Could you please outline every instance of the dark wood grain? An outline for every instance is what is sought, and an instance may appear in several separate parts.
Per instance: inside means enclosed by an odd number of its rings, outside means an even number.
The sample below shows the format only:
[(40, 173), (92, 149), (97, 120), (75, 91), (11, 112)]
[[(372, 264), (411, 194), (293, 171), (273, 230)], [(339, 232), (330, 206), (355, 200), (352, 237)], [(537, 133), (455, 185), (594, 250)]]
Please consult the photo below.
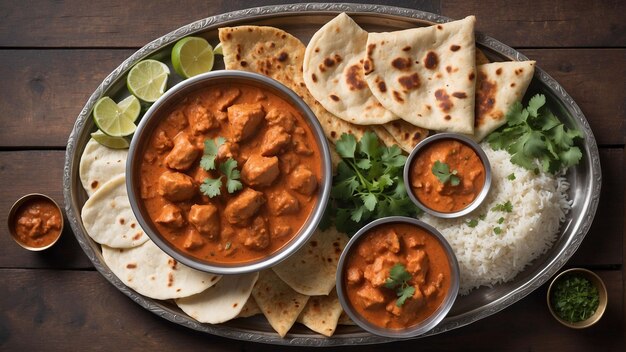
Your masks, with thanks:
[[(120, 0), (98, 1), (65, 0), (61, 1), (30, 1), (21, 1), (19, 6), (7, 1), (0, 2), (0, 47), (128, 47), (137, 48), (165, 34), (191, 22), (215, 15), (228, 12), (252, 7), (313, 1), (275, 0), (258, 0), (253, 2), (240, 0), (213, 1), (197, 0), (184, 1), (184, 5), (175, 0), (155, 1)], [(358, 3), (371, 3), (402, 6), (437, 13), (440, 8), (440, 1), (419, 0), (405, 1), (400, 4), (396, 1), (386, 0), (362, 0)]]
[(578, 0), (520, 1), (510, 0), (506, 1), (490, 0), (482, 1), (446, 0), (442, 3), (442, 14), (457, 19), (473, 14), (477, 16), (477, 30), (494, 37), (509, 45), (517, 47), (626, 47), (626, 25), (624, 21), (624, 13), (626, 13), (626, 2), (619, 0)]
[[(238, 350), (242, 351), (317, 350), (309, 348), (290, 348), (228, 340), (186, 329), (158, 317), (139, 306), (112, 286), (95, 271), (42, 271), (1, 269), (0, 281), (7, 283), (0, 301), (0, 347), (4, 350), (100, 350), (105, 351), (116, 350), (123, 346), (132, 350), (206, 350), (217, 351)], [(460, 329), (418, 340), (381, 345), (344, 347), (340, 350), (364, 352), (388, 350), (431, 350), (452, 351), (461, 348), (465, 351), (484, 351), (486, 346), (493, 351), (527, 351), (531, 350), (562, 351), (618, 351), (623, 343), (623, 337), (613, 329), (623, 325), (622, 278), (620, 271), (597, 271), (607, 285), (610, 301), (604, 316), (597, 325), (582, 331), (572, 330), (559, 325), (550, 314), (545, 303), (546, 286), (541, 287), (527, 297), (499, 313)]]
[[(62, 147), (66, 145), (67, 139), (77, 117), (89, 97), (106, 76), (135, 51), (132, 50), (0, 50), (0, 77), (11, 83), (0, 86), (0, 95), (7, 98), (0, 101), (0, 147), (27, 147), (31, 146)], [(626, 88), (623, 79), (626, 75), (626, 49), (593, 50), (589, 49), (572, 49), (564, 50), (528, 49), (523, 52), (534, 60), (560, 83), (577, 102), (589, 121), (598, 143), (605, 145), (623, 145), (626, 132), (626, 102), (623, 97), (623, 92)]]

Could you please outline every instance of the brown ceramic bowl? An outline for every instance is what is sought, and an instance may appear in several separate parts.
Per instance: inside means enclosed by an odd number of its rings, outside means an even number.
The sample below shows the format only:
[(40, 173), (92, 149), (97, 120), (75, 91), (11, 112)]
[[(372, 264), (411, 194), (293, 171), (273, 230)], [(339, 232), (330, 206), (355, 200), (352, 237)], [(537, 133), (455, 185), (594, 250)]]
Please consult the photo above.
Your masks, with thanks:
[[(589, 327), (598, 322), (602, 316), (606, 308), (608, 300), (607, 297), (607, 291), (603, 281), (598, 275), (586, 269), (578, 268), (572, 268), (562, 272), (555, 277), (550, 284), (547, 293), (547, 303), (551, 314), (558, 322), (570, 328), (577, 329), (581, 329)], [(555, 283), (572, 275), (582, 276), (588, 280), (597, 288), (599, 296), (599, 304), (594, 314), (585, 320), (577, 322), (570, 322), (559, 317), (553, 309), (551, 301), (551, 295), (553, 287)]]
[[(64, 223), (64, 216), (61, 207), (50, 197), (46, 195), (38, 193), (33, 193), (23, 196), (14, 203), (9, 212), (7, 222), (9, 232), (16, 243), (25, 249), (32, 251), (41, 251), (52, 247), (58, 240), (60, 238), (63, 231)], [(43, 246), (31, 246), (23, 242), (19, 237), (16, 230), (17, 215), (22, 206), (28, 202), (34, 200), (43, 200), (52, 203), (58, 211), (60, 215), (61, 223), (57, 236), (49, 243)]]

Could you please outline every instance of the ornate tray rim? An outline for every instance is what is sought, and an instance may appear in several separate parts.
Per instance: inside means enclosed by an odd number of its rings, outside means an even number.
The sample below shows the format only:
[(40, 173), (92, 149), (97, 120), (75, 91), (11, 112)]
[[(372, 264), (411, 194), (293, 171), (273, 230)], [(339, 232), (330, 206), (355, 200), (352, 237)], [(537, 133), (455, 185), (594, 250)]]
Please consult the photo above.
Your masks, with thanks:
[[(153, 313), (172, 322), (200, 331), (227, 338), (272, 344), (300, 346), (328, 346), (383, 343), (398, 340), (371, 335), (365, 332), (353, 333), (327, 338), (320, 335), (292, 333), (281, 339), (276, 333), (254, 332), (231, 326), (202, 324), (172, 309), (161, 302), (140, 295), (122, 283), (98, 257), (97, 245), (85, 234), (80, 218), (79, 207), (73, 200), (74, 190), (72, 174), (76, 175), (78, 166), (73, 163), (77, 149), (77, 143), (95, 102), (121, 77), (137, 62), (183, 37), (202, 31), (213, 29), (230, 22), (246, 19), (261, 19), (275, 16), (323, 14), (345, 12), (352, 14), (374, 15), (393, 18), (408, 18), (436, 23), (448, 22), (452, 19), (440, 15), (418, 10), (382, 5), (336, 3), (298, 3), (300, 4), (275, 5), (245, 9), (217, 15), (190, 23), (148, 43), (129, 57), (105, 78), (90, 97), (78, 116), (67, 143), (63, 180), (65, 208), (68, 221), (82, 249), (98, 271), (114, 286), (138, 304)], [(590, 171), (583, 207), (584, 218), (576, 220), (575, 231), (557, 256), (536, 275), (516, 290), (495, 301), (480, 308), (447, 318), (435, 328), (421, 337), (440, 333), (464, 326), (496, 313), (521, 299), (542, 285), (562, 267), (578, 248), (590, 227), (598, 205), (601, 185), (601, 174), (599, 154), (595, 138), (585, 117), (570, 95), (546, 72), (537, 67), (535, 75), (564, 105), (569, 114), (576, 120), (584, 135), (587, 159)], [(476, 41), (483, 46), (514, 60), (528, 60), (525, 56), (512, 48), (484, 34), (476, 32)]]

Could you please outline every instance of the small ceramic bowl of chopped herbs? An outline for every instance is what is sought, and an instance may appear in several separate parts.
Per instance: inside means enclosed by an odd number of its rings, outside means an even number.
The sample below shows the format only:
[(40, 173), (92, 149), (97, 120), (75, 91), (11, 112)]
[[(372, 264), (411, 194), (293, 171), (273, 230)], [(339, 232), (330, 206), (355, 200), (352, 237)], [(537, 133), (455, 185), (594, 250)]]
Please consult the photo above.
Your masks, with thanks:
[(600, 277), (591, 271), (580, 268), (572, 268), (562, 272), (553, 279), (548, 289), (547, 296), (547, 301), (549, 309), (554, 318), (562, 324), (570, 328), (579, 329), (585, 328), (593, 325), (600, 320), (607, 306), (607, 291), (603, 281)]

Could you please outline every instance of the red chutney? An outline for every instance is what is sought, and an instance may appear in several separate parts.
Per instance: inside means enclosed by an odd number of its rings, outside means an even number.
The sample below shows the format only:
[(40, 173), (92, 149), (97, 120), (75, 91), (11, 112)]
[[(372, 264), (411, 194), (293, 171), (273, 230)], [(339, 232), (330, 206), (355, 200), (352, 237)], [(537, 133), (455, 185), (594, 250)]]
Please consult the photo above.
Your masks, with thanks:
[[(473, 202), (480, 193), (485, 183), (485, 168), (480, 158), (473, 148), (462, 142), (452, 139), (441, 139), (431, 143), (422, 149), (414, 159), (410, 167), (410, 186), (411, 190), (418, 200), (427, 207), (436, 211), (447, 213), (459, 211), (465, 208)], [(432, 171), (433, 165), (438, 161), (448, 165), (450, 172), (457, 171), (456, 176), (460, 179), (460, 183), (455, 186), (450, 182), (442, 183)]]
[[(364, 319), (379, 327), (394, 329), (404, 329), (419, 323), (432, 315), (443, 302), (451, 285), (451, 270), (446, 252), (437, 238), (421, 228), (414, 225), (402, 223), (388, 223), (373, 228), (358, 241), (346, 262), (344, 287), (351, 305)], [(390, 269), (399, 262), (411, 276), (407, 283), (415, 288), (415, 292), (399, 308), (396, 303), (398, 297), (395, 290), (385, 287), (385, 282), (390, 276)]]
[(15, 219), (15, 231), (16, 239), (25, 246), (29, 247), (38, 248), (45, 247), (53, 243), (60, 235), (62, 224), (62, 215), (60, 211), (52, 201), (45, 199), (36, 198), (25, 201), (17, 210)]

